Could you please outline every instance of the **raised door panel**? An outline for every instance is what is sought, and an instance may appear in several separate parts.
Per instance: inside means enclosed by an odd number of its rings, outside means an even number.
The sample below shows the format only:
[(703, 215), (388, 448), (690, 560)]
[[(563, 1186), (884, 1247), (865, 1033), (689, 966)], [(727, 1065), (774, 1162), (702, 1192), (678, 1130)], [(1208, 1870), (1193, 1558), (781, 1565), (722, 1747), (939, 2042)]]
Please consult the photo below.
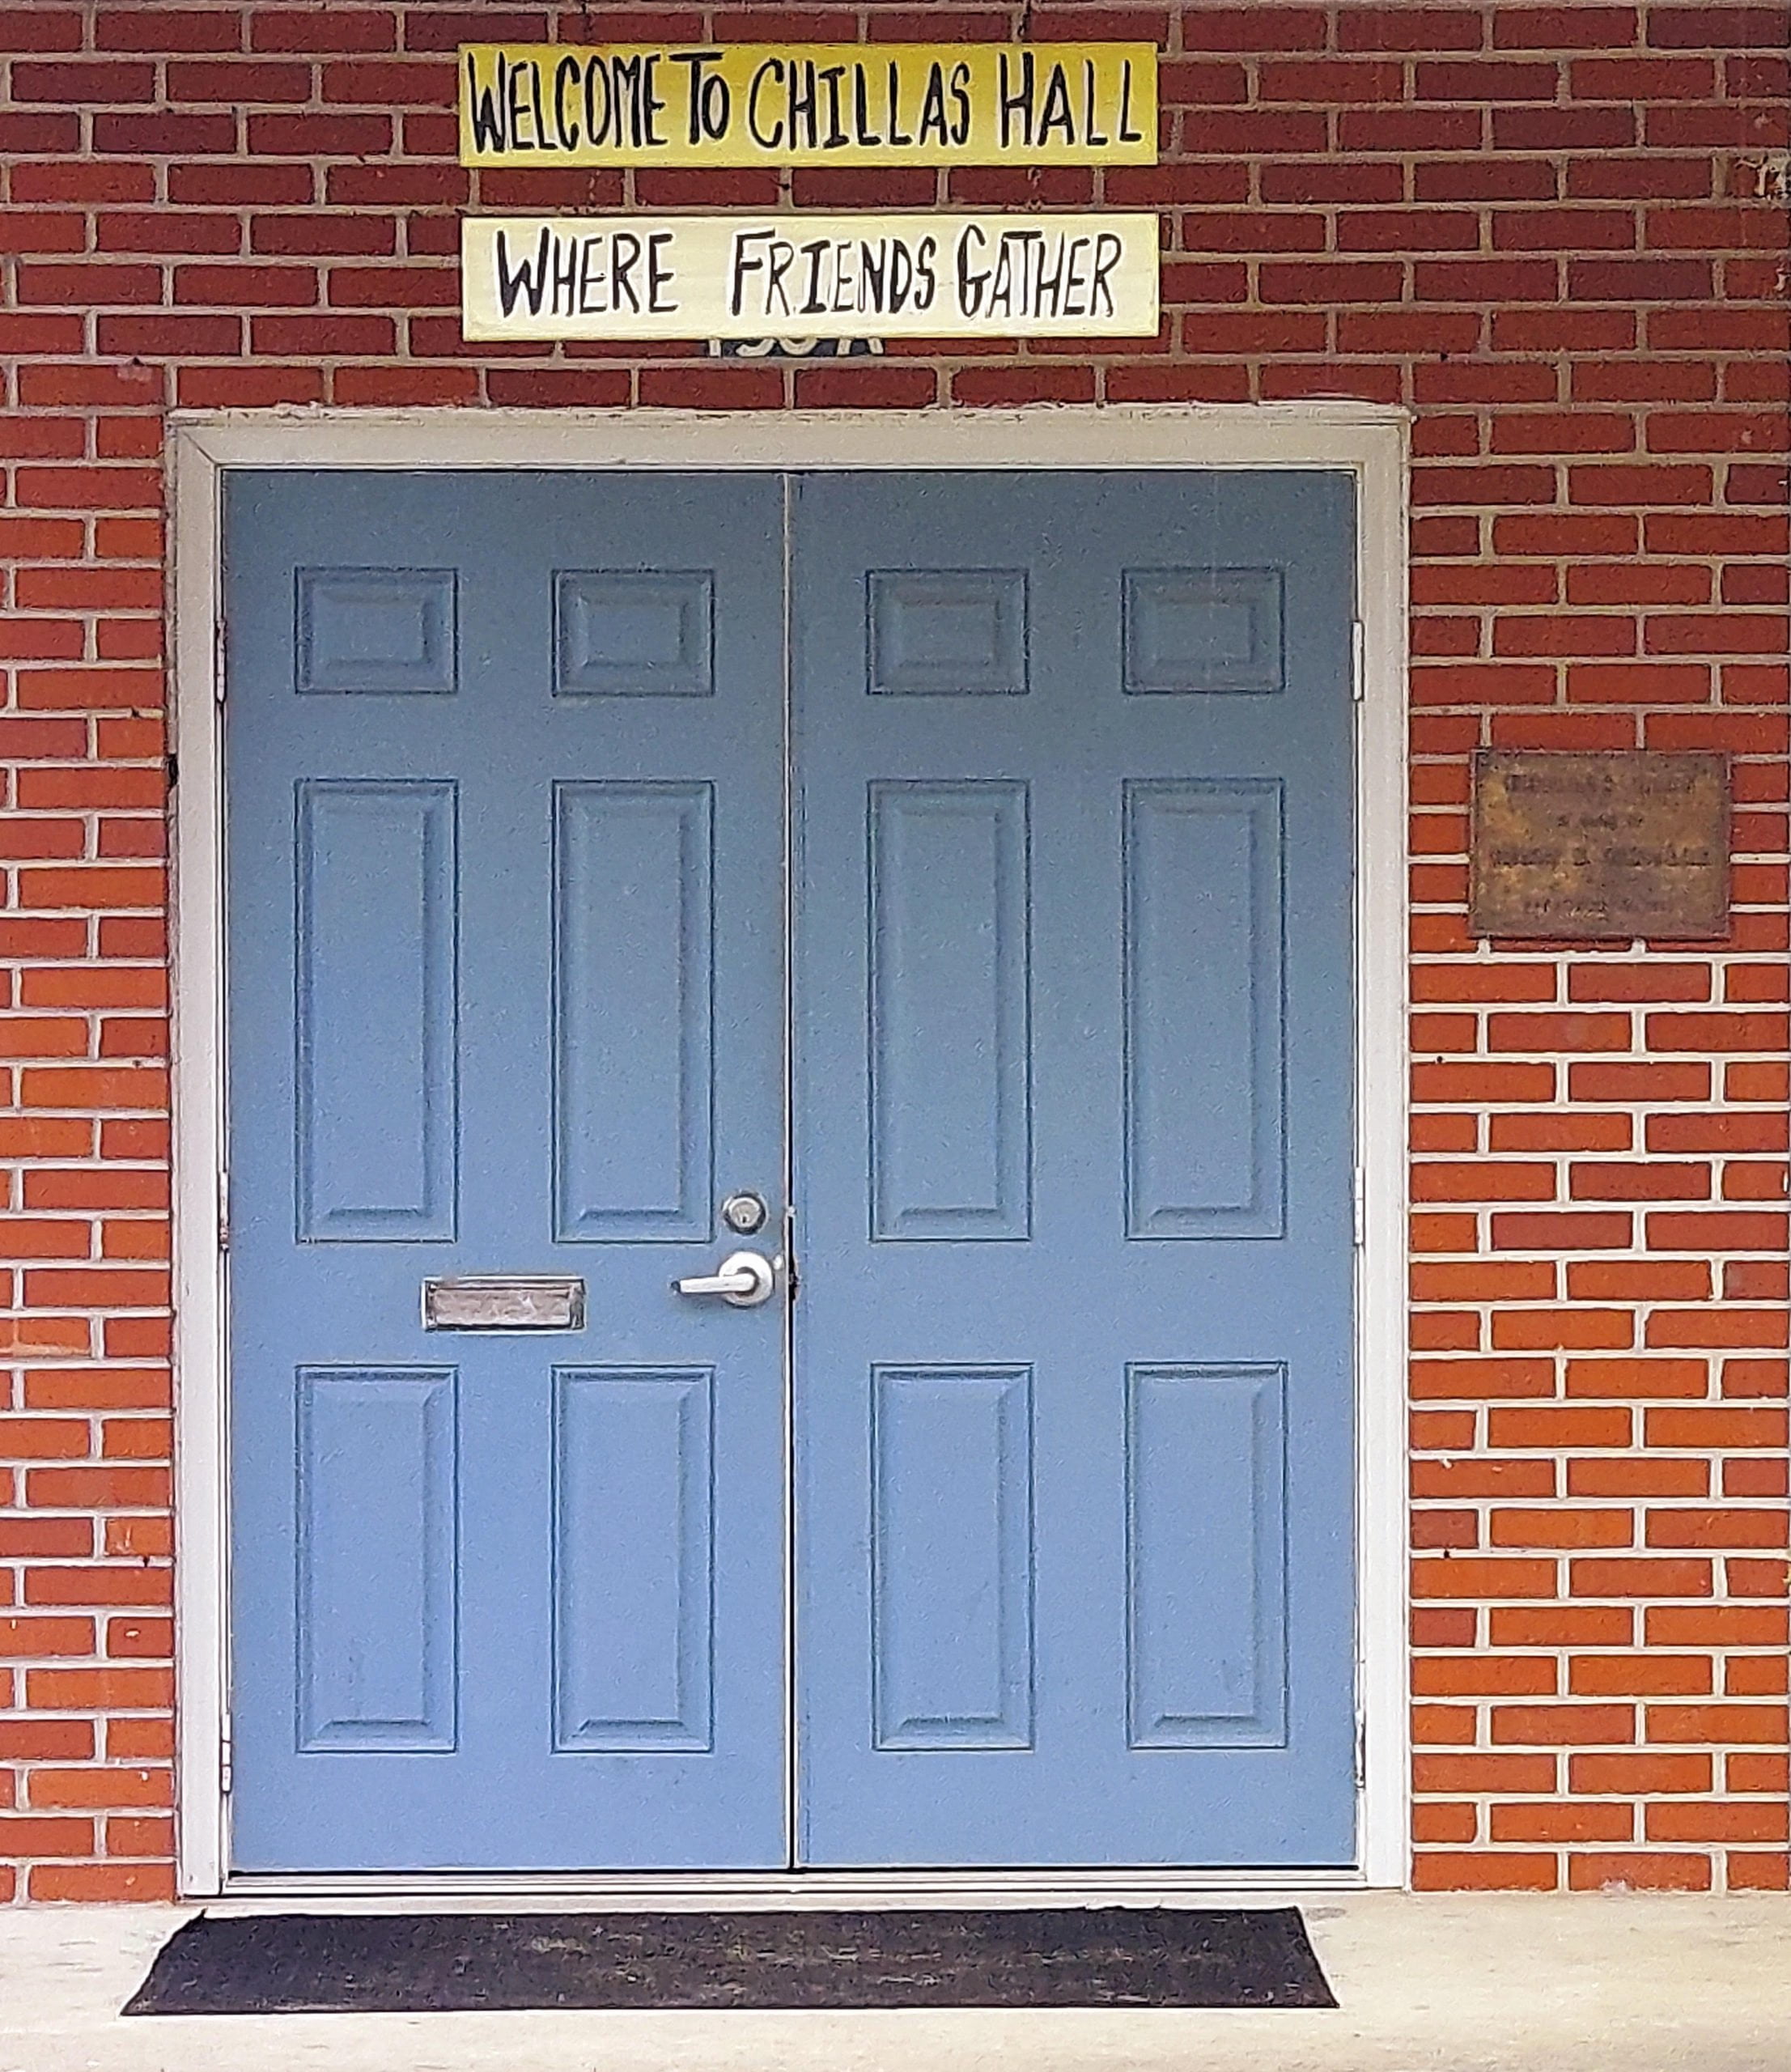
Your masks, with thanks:
[(1018, 783), (966, 779), (948, 783), (878, 783), (870, 787), (870, 1047), (872, 1231), (877, 1239), (1025, 1238), (1030, 1226), (1030, 1039), (1027, 788)]
[(1180, 1366), (1140, 1364), (1127, 1374), (1129, 1738), (1134, 1748), (1279, 1746), (1285, 1739), (1285, 1371), (1278, 1365)]
[(456, 786), (444, 780), (303, 779), (296, 787), (297, 966), (295, 1038), (297, 1232), (301, 1242), (445, 1240), (455, 1236), (458, 1123)]
[(556, 1222), (561, 1242), (706, 1239), (711, 1232), (713, 1030), (713, 788), (707, 783), (567, 782), (556, 787), (554, 856), (554, 1021)]
[(307, 1367), (298, 1371), (297, 1746), (302, 1751), (446, 1751), (456, 1746), (457, 1499), (456, 1373), (452, 1369)]
[(1125, 960), (1127, 1230), (1132, 1238), (1275, 1238), (1283, 1232), (1284, 1203), (1281, 787), (1272, 779), (1196, 783), (1132, 782), (1125, 788)]
[(555, 1749), (614, 1751), (704, 1751), (712, 1746), (713, 1594), (713, 1373), (697, 1369), (562, 1369), (555, 1374)]
[(1025, 1749), (1033, 1738), (1031, 1375), (1025, 1367), (882, 1369), (873, 1378), (873, 1664), (875, 1744), (879, 1749)]

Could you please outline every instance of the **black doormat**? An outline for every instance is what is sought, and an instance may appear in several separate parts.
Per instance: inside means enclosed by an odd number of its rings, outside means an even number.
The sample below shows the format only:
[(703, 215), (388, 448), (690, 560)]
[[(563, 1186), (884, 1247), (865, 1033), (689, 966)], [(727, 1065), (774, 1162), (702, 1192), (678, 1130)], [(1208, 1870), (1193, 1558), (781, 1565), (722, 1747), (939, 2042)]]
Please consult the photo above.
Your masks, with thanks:
[(556, 2009), (821, 2009), (1000, 2006), (1326, 2008), (1336, 2006), (1297, 1910), (1101, 1909), (636, 1914), (200, 1916), (181, 1927), (164, 1947), (124, 2013), (179, 2015)]

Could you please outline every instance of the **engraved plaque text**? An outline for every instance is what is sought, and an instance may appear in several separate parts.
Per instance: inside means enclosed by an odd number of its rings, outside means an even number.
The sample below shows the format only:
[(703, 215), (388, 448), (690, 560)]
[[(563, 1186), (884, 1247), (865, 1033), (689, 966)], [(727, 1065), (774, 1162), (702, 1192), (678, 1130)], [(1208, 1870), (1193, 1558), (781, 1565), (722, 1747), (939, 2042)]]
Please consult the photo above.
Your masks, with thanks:
[(1707, 939), (1723, 936), (1729, 930), (1731, 793), (1727, 758), (1722, 754), (1623, 751), (1568, 753), (1487, 751), (1475, 755), (1469, 925), (1473, 933), (1496, 937), (1578, 940)]

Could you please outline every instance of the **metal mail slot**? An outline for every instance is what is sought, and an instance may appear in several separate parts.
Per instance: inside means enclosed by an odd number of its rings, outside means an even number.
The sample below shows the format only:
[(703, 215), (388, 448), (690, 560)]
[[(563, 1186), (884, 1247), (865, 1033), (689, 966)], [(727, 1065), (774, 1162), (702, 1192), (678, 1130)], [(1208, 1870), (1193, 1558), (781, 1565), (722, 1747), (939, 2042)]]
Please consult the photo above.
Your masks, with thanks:
[(425, 1330), (478, 1331), (565, 1331), (583, 1330), (585, 1321), (585, 1283), (581, 1277), (550, 1276), (490, 1276), (427, 1278), (422, 1281), (422, 1320)]

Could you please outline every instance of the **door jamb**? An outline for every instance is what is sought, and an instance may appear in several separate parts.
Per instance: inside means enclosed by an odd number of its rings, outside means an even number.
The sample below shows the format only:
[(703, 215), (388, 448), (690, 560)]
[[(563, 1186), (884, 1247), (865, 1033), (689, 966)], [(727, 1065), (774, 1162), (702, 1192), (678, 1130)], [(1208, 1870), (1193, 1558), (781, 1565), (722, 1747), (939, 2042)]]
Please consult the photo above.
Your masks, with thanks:
[[(896, 413), (452, 410), (175, 413), (170, 422), (174, 839), (171, 894), (173, 1045), (178, 1890), (193, 1898), (253, 1889), (228, 1873), (227, 1278), (225, 1274), (222, 485), (229, 468), (755, 469), (1335, 469), (1356, 478), (1359, 620), (1356, 906), (1357, 1156), (1364, 1205), (1356, 1263), (1358, 1703), (1362, 1714), (1356, 1869), (1346, 1874), (1024, 1874), (1012, 1888), (1147, 1900), (1201, 1892), (1405, 1886), (1410, 1859), (1405, 1240), (1407, 413), (1390, 405), (1307, 403)], [(516, 1898), (533, 1889), (620, 1906), (651, 1903), (655, 1881), (594, 1875), (579, 1879), (472, 1880)], [(988, 1904), (1010, 1881), (978, 1872), (925, 1875), (933, 1903)], [(682, 1875), (658, 1896), (717, 1904), (742, 1883)], [(774, 1872), (751, 1887), (763, 1904), (800, 1904), (813, 1884)], [(864, 1904), (900, 1892), (904, 1877), (853, 1875)], [(350, 1882), (254, 1880), (253, 1891), (333, 1889)], [(439, 1879), (376, 1880), (384, 1892), (439, 1890)]]

